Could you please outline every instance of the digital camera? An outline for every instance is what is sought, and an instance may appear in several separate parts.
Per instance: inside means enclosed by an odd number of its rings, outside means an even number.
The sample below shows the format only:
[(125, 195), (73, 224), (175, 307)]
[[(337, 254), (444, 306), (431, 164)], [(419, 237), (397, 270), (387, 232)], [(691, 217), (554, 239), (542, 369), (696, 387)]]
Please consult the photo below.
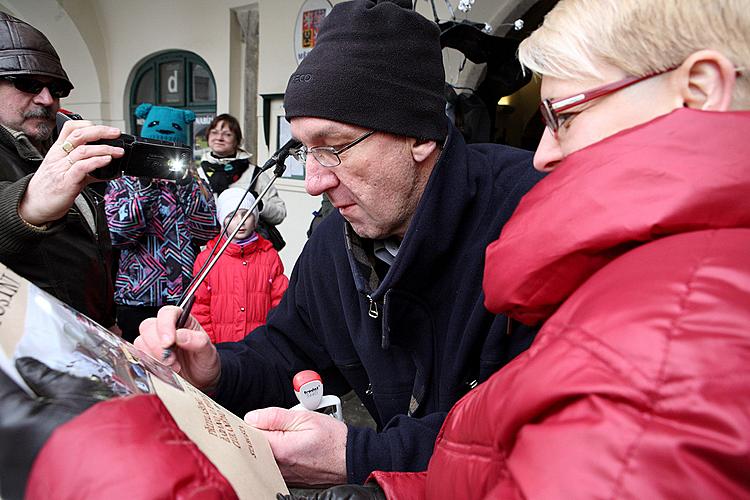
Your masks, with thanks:
[(178, 181), (183, 180), (189, 173), (189, 165), (192, 155), (192, 148), (170, 142), (138, 137), (123, 133), (116, 139), (105, 139), (93, 142), (88, 144), (105, 144), (123, 148), (125, 153), (121, 158), (113, 158), (108, 165), (92, 171), (90, 175), (99, 179), (108, 180), (124, 175), (139, 177), (157, 178)]
[[(115, 139), (104, 139), (88, 143), (92, 145), (105, 144), (123, 148), (125, 153), (121, 158), (115, 158), (106, 166), (93, 170), (89, 175), (102, 180), (109, 180), (123, 175), (163, 179), (178, 181), (185, 179), (190, 174), (189, 168), (192, 157), (192, 151), (191, 147), (171, 142), (139, 137), (124, 133)], [(80, 115), (57, 113), (57, 125), (58, 133), (65, 121), (72, 119), (81, 119)]]

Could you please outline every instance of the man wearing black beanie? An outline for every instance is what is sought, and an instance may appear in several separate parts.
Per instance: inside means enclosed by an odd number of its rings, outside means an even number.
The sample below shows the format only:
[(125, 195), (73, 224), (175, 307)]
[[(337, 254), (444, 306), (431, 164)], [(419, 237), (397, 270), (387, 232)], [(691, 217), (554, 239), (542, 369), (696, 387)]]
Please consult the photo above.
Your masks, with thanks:
[[(437, 433), (449, 409), (458, 399), (530, 345), (534, 332), (487, 312), (483, 305), (482, 278), (485, 246), (495, 240), (523, 194), (540, 178), (531, 165), (531, 153), (497, 145), (467, 145), (445, 116), (444, 73), (437, 25), (412, 10), (410, 1), (356, 0), (335, 5), (319, 30), (317, 43), (288, 81), (284, 107), (294, 136), (305, 145), (293, 154), (306, 163), (306, 190), (312, 195), (326, 194), (337, 209), (313, 233), (295, 266), (286, 295), (264, 325), (239, 342), (212, 346), (198, 323), (191, 319), (177, 338), (174, 325), (180, 312), (176, 307), (163, 307), (157, 319), (144, 322), (136, 345), (159, 357), (162, 348), (176, 342), (177, 352), (165, 360), (197, 386), (211, 391), (217, 401), (236, 413), (266, 433), (285, 479), (291, 484), (316, 485), (363, 482), (372, 470), (413, 471), (425, 470)], [(327, 393), (343, 394), (353, 389), (376, 422), (378, 429), (356, 428), (322, 414), (261, 407), (290, 407), (296, 404), (291, 378), (305, 368), (320, 372)]]

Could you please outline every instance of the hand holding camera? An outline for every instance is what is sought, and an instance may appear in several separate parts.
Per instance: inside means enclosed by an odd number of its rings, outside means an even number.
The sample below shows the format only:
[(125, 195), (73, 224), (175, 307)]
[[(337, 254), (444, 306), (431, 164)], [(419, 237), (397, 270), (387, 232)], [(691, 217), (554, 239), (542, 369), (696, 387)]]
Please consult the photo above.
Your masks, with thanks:
[(34, 226), (42, 227), (64, 217), (73, 204), (75, 199), (88, 184), (96, 180), (88, 175), (93, 171), (106, 165), (114, 158), (121, 158), (125, 153), (123, 148), (105, 144), (94, 144), (100, 139), (114, 139), (120, 136), (120, 130), (113, 127), (98, 125), (86, 120), (69, 120), (61, 127), (56, 141), (50, 148), (38, 169), (32, 177), (19, 205), (18, 212), (24, 221)]
[(189, 168), (192, 151), (190, 147), (169, 142), (137, 137), (127, 134), (122, 134), (116, 139), (103, 139), (96, 142), (96, 144), (104, 144), (124, 149), (124, 155), (119, 158), (113, 158), (109, 164), (95, 170), (89, 174), (100, 180), (109, 180), (123, 175), (181, 181), (189, 175)]
[[(116, 138), (104, 137), (89, 144), (96, 145), (105, 145), (123, 149), (125, 153), (120, 157), (115, 157), (106, 165), (91, 171), (89, 175), (100, 180), (109, 180), (124, 175), (181, 181), (189, 175), (189, 167), (192, 154), (192, 149), (188, 146), (166, 141), (134, 136), (129, 134), (121, 133)], [(60, 132), (66, 122), (81, 119), (80, 115), (57, 113), (57, 127)]]
[(189, 167), (192, 151), (190, 147), (169, 142), (142, 138), (123, 133), (117, 128), (94, 124), (75, 115), (57, 113), (58, 137), (29, 183), (18, 209), (21, 219), (31, 225), (44, 229), (47, 224), (63, 218), (86, 185), (101, 180), (106, 180), (125, 175), (182, 181), (189, 178)]

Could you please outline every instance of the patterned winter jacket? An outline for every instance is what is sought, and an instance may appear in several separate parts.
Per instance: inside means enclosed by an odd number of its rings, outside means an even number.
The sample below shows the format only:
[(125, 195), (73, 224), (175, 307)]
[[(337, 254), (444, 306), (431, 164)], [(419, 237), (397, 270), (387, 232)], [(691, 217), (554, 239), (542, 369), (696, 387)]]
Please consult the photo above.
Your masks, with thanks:
[(218, 234), (219, 229), (213, 197), (205, 195), (197, 181), (191, 181), (185, 185), (159, 180), (150, 181), (134, 177), (124, 176), (110, 182), (105, 197), (105, 208), (113, 245), (121, 250), (118, 273), (115, 286), (115, 302), (122, 305), (137, 306), (158, 306), (177, 303), (192, 278), (192, 266), (196, 256), (196, 248)]

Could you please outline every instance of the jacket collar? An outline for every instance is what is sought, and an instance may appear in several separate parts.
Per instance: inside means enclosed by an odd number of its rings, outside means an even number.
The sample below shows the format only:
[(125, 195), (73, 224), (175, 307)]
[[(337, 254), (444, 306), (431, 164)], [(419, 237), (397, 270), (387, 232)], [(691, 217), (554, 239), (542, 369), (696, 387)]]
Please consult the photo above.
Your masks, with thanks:
[[(251, 253), (259, 251), (267, 251), (273, 247), (270, 241), (264, 238), (258, 233), (258, 239), (243, 246), (238, 245), (237, 243), (231, 242), (227, 247), (223, 254), (234, 256), (241, 255), (248, 255)], [(219, 244), (219, 235), (207, 243), (206, 248), (209, 251)], [(224, 239), (223, 237), (220, 244), (223, 244)]]
[(548, 318), (572, 292), (600, 268), (634, 247), (659, 238), (684, 232), (718, 228), (750, 227), (750, 176), (748, 172), (750, 141), (739, 139), (750, 136), (750, 112), (709, 112), (682, 109), (614, 135), (567, 157), (554, 171), (534, 187), (523, 199), (498, 240), (488, 247), (484, 275), (485, 305), (493, 312), (505, 312), (526, 324), (535, 324)]
[(24, 133), (20, 131), (16, 131), (2, 125), (0, 125), (0, 139), (4, 143), (10, 145), (15, 148), (19, 156), (25, 160), (40, 161), (44, 158), (43, 154), (35, 147)]
[(455, 126), (449, 125), (449, 135), (433, 170), (399, 249), (398, 255), (383, 280), (379, 280), (373, 268), (374, 257), (372, 249), (372, 241), (361, 238), (355, 233), (349, 223), (345, 221), (345, 237), (351, 266), (358, 290), (371, 296), (373, 300), (379, 301), (388, 289), (396, 285), (421, 289), (434, 279), (436, 262), (444, 261), (443, 256), (452, 255), (452, 243), (463, 222), (459, 216), (466, 211), (471, 196), (464, 195), (472, 182), (467, 174), (467, 154), (465, 141)]
[(228, 163), (234, 160), (241, 159), (247, 159), (249, 160), (252, 156), (252, 154), (248, 152), (243, 148), (239, 147), (236, 154), (232, 157), (218, 158), (214, 156), (210, 150), (204, 151), (201, 158), (201, 162), (205, 161), (214, 164), (223, 164)]

